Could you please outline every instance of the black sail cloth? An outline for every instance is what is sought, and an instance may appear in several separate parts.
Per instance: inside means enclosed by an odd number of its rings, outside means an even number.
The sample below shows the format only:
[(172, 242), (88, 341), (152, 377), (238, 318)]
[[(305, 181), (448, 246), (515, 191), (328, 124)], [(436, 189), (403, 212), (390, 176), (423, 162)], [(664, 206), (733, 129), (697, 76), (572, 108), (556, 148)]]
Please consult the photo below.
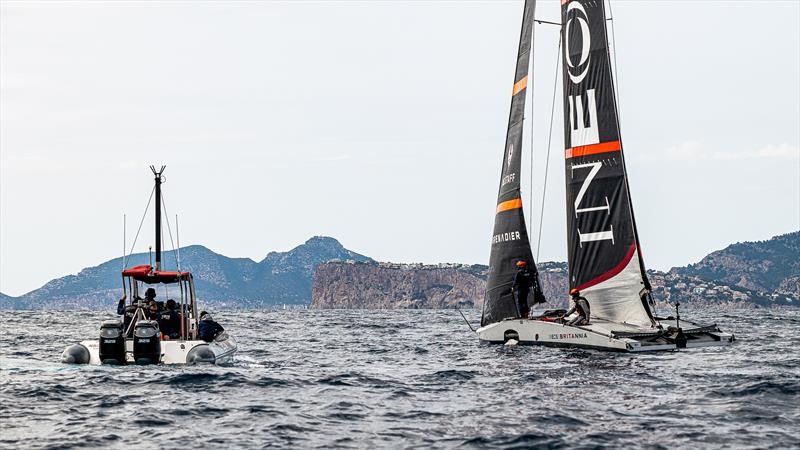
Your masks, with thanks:
[(525, 104), (525, 96), (528, 80), (530, 53), (532, 47), (535, 0), (529, 0), (525, 4), (512, 97), (503, 161), (493, 234), (491, 240), (491, 248), (488, 277), (482, 315), (481, 326), (518, 316), (517, 305), (512, 293), (511, 289), (517, 261), (525, 261), (535, 281), (528, 300), (529, 304), (544, 300), (531, 250), (522, 207), (520, 184), (523, 123)]
[(620, 322), (650, 324), (652, 318), (648, 306), (640, 297), (649, 290), (634, 221), (620, 137), (615, 96), (608, 50), (604, 2), (591, 0), (562, 1), (563, 76), (568, 245), (569, 285), (581, 291), (592, 306), (592, 315)]

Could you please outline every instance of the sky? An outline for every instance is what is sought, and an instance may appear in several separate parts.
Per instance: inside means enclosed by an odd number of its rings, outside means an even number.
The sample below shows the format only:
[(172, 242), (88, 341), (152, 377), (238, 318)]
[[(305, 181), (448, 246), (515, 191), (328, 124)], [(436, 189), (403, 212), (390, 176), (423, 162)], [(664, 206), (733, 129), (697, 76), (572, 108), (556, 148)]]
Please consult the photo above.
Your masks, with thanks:
[[(227, 256), (261, 260), (270, 251), (286, 251), (317, 235), (333, 236), (349, 249), (383, 261), (487, 263), (522, 11), (522, 1), (277, 2), (3, 2), (0, 6), (0, 291), (14, 296), (26, 293), (57, 277), (73, 274), (123, 254), (123, 214), (130, 246), (153, 184), (148, 165), (166, 165), (164, 195), (170, 221), (179, 214), (181, 245), (201, 244)], [(760, 240), (800, 229), (800, 1), (630, 1), (614, 0), (611, 6), (622, 134), (638, 227), (648, 267), (662, 270), (685, 265), (734, 242)], [(533, 77), (526, 140), (533, 142), (533, 175), (526, 173), (524, 200), (539, 261), (566, 260), (562, 103), (558, 87), (549, 160), (546, 165), (559, 28), (544, 23), (535, 27)], [(559, 1), (546, 1), (536, 6), (539, 20), (559, 21)], [(146, 251), (153, 241), (151, 211), (134, 251)]]

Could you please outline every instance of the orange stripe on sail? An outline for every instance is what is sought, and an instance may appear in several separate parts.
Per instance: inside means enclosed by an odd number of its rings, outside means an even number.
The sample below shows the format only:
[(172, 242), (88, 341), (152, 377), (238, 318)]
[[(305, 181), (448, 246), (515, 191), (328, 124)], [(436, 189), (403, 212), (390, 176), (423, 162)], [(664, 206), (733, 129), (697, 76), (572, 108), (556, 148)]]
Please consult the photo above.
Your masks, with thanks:
[(583, 146), (575, 147), (570, 149), (566, 149), (565, 154), (565, 158), (567, 159), (580, 156), (584, 156), (621, 150), (621, 144), (619, 140)]
[(528, 81), (528, 77), (527, 75), (514, 84), (513, 88), (512, 95), (513, 96), (525, 89), (527, 86)]
[(515, 199), (499, 203), (497, 206), (496, 213), (504, 212), (509, 210), (522, 208), (522, 203), (521, 198)]

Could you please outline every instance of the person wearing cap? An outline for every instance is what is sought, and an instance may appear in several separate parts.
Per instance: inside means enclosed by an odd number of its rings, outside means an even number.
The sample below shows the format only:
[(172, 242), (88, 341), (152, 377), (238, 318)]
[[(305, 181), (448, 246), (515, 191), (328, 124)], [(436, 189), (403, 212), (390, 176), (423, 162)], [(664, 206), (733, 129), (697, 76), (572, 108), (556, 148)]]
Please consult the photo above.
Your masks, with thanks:
[(512, 291), (515, 295), (517, 302), (518, 312), (522, 318), (527, 318), (530, 310), (527, 299), (531, 288), (533, 285), (533, 279), (529, 271), (528, 272), (526, 262), (521, 260), (516, 263), (517, 271), (514, 276), (512, 286)]
[(576, 312), (579, 314), (566, 324), (570, 326), (581, 325), (588, 325), (590, 316), (590, 307), (586, 298), (580, 295), (578, 289), (573, 288), (570, 292), (573, 303), (573, 307), (569, 311), (564, 314), (564, 318)]
[(198, 334), (201, 339), (207, 342), (213, 342), (218, 334), (224, 331), (224, 328), (215, 321), (213, 319), (211, 315), (205, 311), (200, 312), (200, 319), (198, 327)]

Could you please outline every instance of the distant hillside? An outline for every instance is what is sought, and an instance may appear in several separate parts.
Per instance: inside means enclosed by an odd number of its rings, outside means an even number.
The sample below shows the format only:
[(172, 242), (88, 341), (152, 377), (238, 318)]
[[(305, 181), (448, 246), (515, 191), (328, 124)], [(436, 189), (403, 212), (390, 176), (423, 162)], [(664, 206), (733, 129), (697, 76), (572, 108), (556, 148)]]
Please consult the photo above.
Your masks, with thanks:
[[(433, 265), (343, 261), (333, 261), (317, 266), (312, 292), (312, 309), (415, 309), (480, 308), (483, 302), (488, 266), (446, 263)], [(538, 264), (543, 290), (552, 307), (566, 307), (567, 275), (567, 263), (546, 262)]]
[(715, 280), (729, 285), (756, 292), (760, 295), (774, 298), (787, 296), (800, 298), (800, 231), (794, 231), (765, 241), (737, 243), (710, 254), (697, 263), (679, 268), (673, 268), (670, 273), (679, 275), (696, 277), (707, 280)]
[[(311, 299), (311, 281), (316, 265), (334, 259), (361, 261), (372, 261), (368, 258), (346, 249), (335, 239), (328, 237), (313, 237), (303, 244), (287, 252), (271, 252), (259, 263), (247, 258), (230, 258), (216, 253), (200, 245), (189, 246), (181, 249), (182, 270), (191, 271), (194, 275), (198, 297), (202, 303), (226, 307), (247, 308), (262, 308), (284, 303), (293, 304), (308, 304)], [(113, 307), (121, 294), (121, 257), (96, 266), (84, 269), (76, 275), (71, 275), (50, 281), (40, 288), (19, 297), (0, 297), (0, 308), (9, 309), (92, 309)], [(175, 258), (172, 251), (163, 253), (164, 270), (175, 270)], [(128, 267), (149, 263), (149, 254), (136, 254), (131, 257)], [(176, 295), (159, 289), (158, 296), (163, 297)]]
[[(747, 307), (800, 305), (800, 232), (794, 232), (762, 242), (737, 244), (709, 255), (699, 263), (665, 272), (649, 270), (648, 275), (653, 287), (653, 294), (659, 312), (676, 301), (695, 306)], [(318, 266), (312, 293), (312, 307), (322, 309), (347, 308), (380, 309), (394, 309), (476, 307), (482, 307), (487, 267), (455, 264), (441, 264), (437, 265), (374, 263), (364, 264), (333, 261)], [(568, 271), (567, 264), (562, 262), (544, 262), (537, 265), (549, 308), (562, 308), (567, 305)]]
[[(310, 305), (315, 308), (424, 308), (481, 307), (487, 266), (446, 263), (435, 265), (380, 263), (346, 249), (331, 237), (315, 237), (287, 252), (270, 252), (260, 263), (244, 258), (228, 258), (199, 245), (181, 248), (182, 269), (194, 272), (199, 300), (204, 305), (231, 308), (267, 308), (283, 304)], [(800, 305), (800, 232), (792, 232), (766, 241), (739, 243), (709, 254), (698, 263), (664, 272), (648, 271), (656, 301), (663, 305), (677, 300), (688, 305), (741, 307), (783, 305)], [(0, 309), (85, 309), (112, 308), (121, 294), (121, 259), (117, 258), (97, 266), (84, 269), (80, 273), (52, 280), (38, 289), (19, 297), (0, 296)], [(552, 308), (566, 306), (567, 264), (562, 262), (546, 262), (537, 264), (545, 293)], [(147, 253), (132, 256), (129, 266), (149, 263)], [(164, 252), (165, 270), (175, 270), (173, 252)], [(159, 291), (159, 299), (176, 293)]]

